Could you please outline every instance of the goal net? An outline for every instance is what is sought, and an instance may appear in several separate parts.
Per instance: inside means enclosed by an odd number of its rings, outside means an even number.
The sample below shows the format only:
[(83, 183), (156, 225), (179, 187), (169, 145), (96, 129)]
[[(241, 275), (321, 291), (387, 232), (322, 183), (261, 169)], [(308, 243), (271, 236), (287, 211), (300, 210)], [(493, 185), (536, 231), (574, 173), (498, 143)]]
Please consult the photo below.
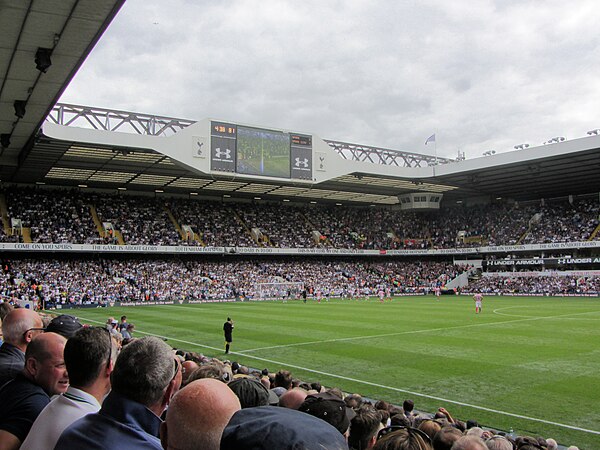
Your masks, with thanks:
[(294, 299), (299, 297), (304, 288), (304, 283), (300, 282), (272, 282), (268, 283), (257, 283), (255, 286), (255, 291), (258, 299), (287, 299), (289, 298)]

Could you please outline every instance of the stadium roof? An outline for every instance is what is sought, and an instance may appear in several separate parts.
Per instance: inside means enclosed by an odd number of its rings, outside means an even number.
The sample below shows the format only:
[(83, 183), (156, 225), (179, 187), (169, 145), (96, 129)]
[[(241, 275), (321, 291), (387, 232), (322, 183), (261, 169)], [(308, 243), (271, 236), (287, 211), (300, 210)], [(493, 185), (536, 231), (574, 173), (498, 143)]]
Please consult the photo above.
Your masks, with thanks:
[(0, 42), (0, 132), (2, 139), (0, 158), (0, 175), (2, 180), (10, 179), (14, 170), (21, 162), (39, 128), (83, 62), (126, 0), (48, 0), (40, 1), (6, 0), (0, 3), (0, 28), (2, 35)]
[[(3, 148), (0, 157), (0, 180), (9, 183), (40, 183), (63, 186), (88, 186), (92, 188), (155, 191), (213, 196), (255, 197), (368, 204), (398, 204), (398, 195), (415, 192), (442, 192), (446, 201), (465, 201), (472, 197), (505, 198), (527, 200), (600, 192), (600, 135), (565, 141), (558, 138), (548, 144), (462, 161), (342, 142), (325, 141), (352, 169), (347, 173), (310, 185), (272, 180), (253, 181), (231, 175), (203, 173), (194, 170), (155, 150), (133, 146), (95, 145), (76, 140), (60, 139), (43, 133), (40, 128), (48, 116), (47, 123), (150, 136), (171, 136), (196, 123), (190, 120), (72, 105), (56, 105), (56, 101), (122, 5), (125, 0), (50, 0), (42, 2), (2, 2), (0, 20), (4, 37), (0, 45), (0, 73), (2, 77), (0, 96), (0, 132), (3, 136)], [(36, 55), (40, 48), (48, 49), (52, 64), (45, 73), (36, 68)], [(23, 118), (16, 115), (15, 101), (23, 101)], [(43, 67), (44, 49), (38, 62)]]

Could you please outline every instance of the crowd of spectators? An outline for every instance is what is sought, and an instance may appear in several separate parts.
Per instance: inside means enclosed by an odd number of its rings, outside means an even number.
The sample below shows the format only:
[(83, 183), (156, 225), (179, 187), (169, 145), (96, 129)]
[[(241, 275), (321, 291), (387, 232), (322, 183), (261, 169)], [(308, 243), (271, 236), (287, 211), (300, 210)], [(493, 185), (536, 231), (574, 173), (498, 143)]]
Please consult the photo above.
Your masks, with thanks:
[(306, 259), (298, 259), (290, 261), (268, 260), (203, 261), (114, 259), (19, 259), (5, 262), (0, 278), (0, 299), (17, 299), (44, 303), (48, 307), (55, 305), (107, 304), (113, 302), (142, 301), (174, 301), (186, 299), (218, 300), (240, 298), (257, 299), (259, 283), (300, 283), (314, 295), (338, 297), (354, 297), (377, 294), (381, 289), (392, 294), (413, 293), (427, 293), (459, 275), (465, 268), (446, 262), (356, 262), (348, 260), (329, 261)]
[[(509, 203), (451, 207), (433, 212), (400, 211), (382, 207), (302, 206), (262, 203), (223, 202), (176, 198), (90, 193), (74, 190), (55, 190), (24, 188), (8, 188), (3, 192), (6, 198), (8, 218), (20, 219), (24, 227), (30, 227), (32, 242), (69, 243), (104, 242), (92, 220), (91, 207), (95, 208), (101, 222), (107, 222), (122, 235), (125, 244), (164, 245), (188, 245), (297, 248), (318, 247), (361, 249), (418, 249), (468, 247), (486, 245), (503, 245), (588, 241), (599, 224), (600, 208), (598, 200), (585, 199), (542, 201), (527, 204)], [(19, 238), (2, 231), (0, 241), (13, 241)], [(195, 236), (179, 231), (178, 227), (190, 226)], [(261, 235), (253, 234), (252, 230), (259, 230)], [(174, 217), (176, 224), (170, 219), (169, 213)]]
[(8, 312), (2, 323), (5, 340), (0, 348), (0, 376), (7, 380), (0, 388), (0, 438), (2, 448), (7, 450), (49, 448), (61, 450), (74, 448), (101, 449), (109, 447), (133, 449), (222, 450), (268, 449), (343, 450), (558, 450), (558, 443), (551, 438), (525, 436), (481, 426), (474, 420), (461, 421), (442, 406), (433, 413), (418, 411), (412, 399), (406, 399), (401, 406), (365, 398), (357, 393), (345, 393), (337, 387), (326, 388), (318, 381), (308, 382), (295, 378), (289, 370), (252, 369), (240, 363), (169, 347), (163, 340), (152, 336), (124, 338), (118, 331), (127, 329), (127, 318), (109, 318), (105, 327), (84, 327), (74, 316), (43, 317), (30, 309), (18, 308)]
[(600, 276), (518, 276), (518, 272), (515, 272), (513, 276), (508, 277), (504, 276), (484, 276), (477, 280), (470, 283), (466, 289), (469, 291), (490, 294), (549, 295), (555, 296), (566, 295), (600, 295)]

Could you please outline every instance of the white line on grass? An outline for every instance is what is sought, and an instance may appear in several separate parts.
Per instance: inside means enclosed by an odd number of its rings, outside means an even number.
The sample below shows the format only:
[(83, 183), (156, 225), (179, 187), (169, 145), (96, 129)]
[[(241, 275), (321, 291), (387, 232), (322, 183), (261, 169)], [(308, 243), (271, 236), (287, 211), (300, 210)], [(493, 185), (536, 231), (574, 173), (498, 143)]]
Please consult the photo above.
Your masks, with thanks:
[[(409, 394), (415, 396), (443, 402), (497, 414), (516, 418), (560, 427), (596, 435), (600, 435), (600, 431), (588, 429), (571, 425), (541, 419), (480, 406), (435, 396), (384, 385), (341, 375), (325, 372), (279, 361), (244, 354), (244, 352), (231, 352), (231, 354), (243, 356), (248, 358), (281, 366), (288, 367), (316, 374), (388, 390)], [(183, 343), (198, 347), (221, 351), (222, 349), (206, 345), (146, 332), (135, 330), (139, 333)], [(90, 319), (81, 318), (81, 320), (96, 323), (106, 323)], [(576, 313), (573, 315), (580, 314), (587, 314), (585, 313)], [(509, 321), (516, 322), (521, 320)], [(508, 323), (506, 322), (497, 322), (500, 323)], [(552, 318), (561, 316), (553, 316)]]
[(279, 348), (285, 348), (299, 346), (327, 343), (367, 339), (414, 334), (461, 329), (473, 327), (477, 327), (521, 322), (547, 319), (560, 318), (569, 316), (596, 313), (599, 311), (589, 311), (591, 312), (573, 313), (565, 315), (540, 317), (529, 317), (521, 319), (494, 322), (490, 322), (455, 326), (406, 331), (374, 335), (368, 335), (320, 340), (300, 342), (296, 343), (262, 347), (244, 350), (243, 353)]

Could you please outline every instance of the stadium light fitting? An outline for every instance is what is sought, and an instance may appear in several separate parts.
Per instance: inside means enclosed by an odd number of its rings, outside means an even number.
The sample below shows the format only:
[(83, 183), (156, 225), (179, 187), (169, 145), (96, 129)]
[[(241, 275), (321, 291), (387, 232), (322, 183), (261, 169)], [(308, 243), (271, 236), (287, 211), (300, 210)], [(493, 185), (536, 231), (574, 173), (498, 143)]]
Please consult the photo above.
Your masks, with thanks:
[(286, 202), (290, 202), (290, 200), (288, 199), (284, 199), (281, 201)]
[(26, 101), (22, 100), (15, 100), (14, 105), (13, 103), (15, 114), (18, 118), (23, 118), (26, 113)]
[(0, 136), (0, 146), (3, 148), (7, 148), (10, 146), (11, 140), (10, 142), (11, 135), (7, 133), (2, 133)]
[(39, 47), (37, 50), (35, 57), (35, 62), (37, 70), (42, 71), (40, 72), (46, 73), (47, 70), (52, 64), (50, 55), (51, 57), (52, 50), (48, 48), (43, 48)]
[(517, 150), (523, 150), (529, 147), (529, 144), (525, 143), (523, 144), (519, 144), (514, 146), (514, 149)]
[(263, 199), (259, 196), (257, 196), (253, 198), (255, 199), (253, 200), (259, 200)]
[(198, 194), (198, 192), (190, 192), (190, 195), (195, 196), (199, 195)]
[(490, 151), (483, 152), (483, 156), (490, 156), (495, 154), (497, 152), (494, 150), (488, 150)]
[(310, 204), (315, 204), (318, 202), (314, 201), (310, 201)]
[(164, 193), (164, 190), (160, 189), (155, 189), (155, 192), (158, 193)]
[(223, 197), (226, 198), (231, 198), (231, 195), (228, 194), (224, 194)]
[(44, 182), (38, 181), (34, 184), (39, 185), (43, 185), (47, 184)]
[(117, 189), (120, 191), (125, 191), (128, 189), (125, 187), (118, 187)]
[(587, 135), (591, 135), (589, 136), (596, 135), (600, 135), (600, 129), (596, 129), (588, 131), (587, 130)]
[(86, 188), (89, 186), (85, 184), (78, 184), (78, 187), (81, 188)]

